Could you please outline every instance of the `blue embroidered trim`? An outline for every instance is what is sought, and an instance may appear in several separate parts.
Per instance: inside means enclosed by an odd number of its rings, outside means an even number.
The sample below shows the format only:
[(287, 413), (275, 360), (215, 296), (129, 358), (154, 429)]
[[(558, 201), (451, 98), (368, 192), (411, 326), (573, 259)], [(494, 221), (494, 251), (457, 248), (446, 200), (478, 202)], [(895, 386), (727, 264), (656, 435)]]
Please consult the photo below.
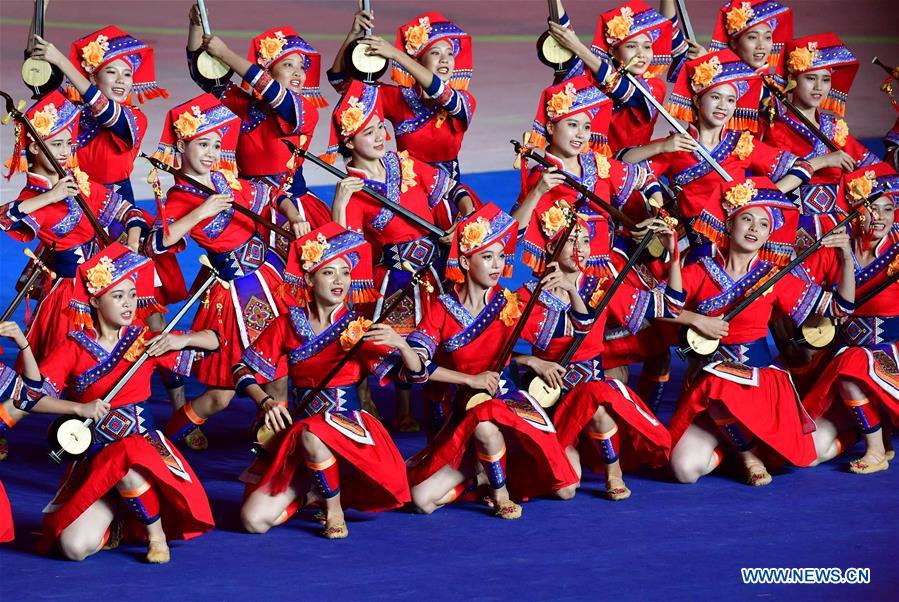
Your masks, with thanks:
[(748, 273), (735, 282), (731, 278), (714, 258), (706, 257), (700, 258), (699, 262), (705, 269), (714, 282), (722, 289), (721, 293), (699, 303), (696, 311), (705, 315), (716, 315), (739, 300), (743, 298), (747, 291), (754, 286), (776, 266), (766, 261), (757, 261)]
[[(73, 383), (73, 390), (79, 395), (112, 371), (120, 362), (128, 350), (141, 333), (142, 329), (136, 326), (128, 326), (111, 352), (107, 353), (94, 341), (94, 345), (84, 344), (91, 339), (82, 331), (69, 334), (72, 339), (83, 346), (99, 363), (78, 376)], [(79, 333), (85, 337), (78, 337)], [(103, 352), (102, 356), (97, 354)]]
[[(695, 165), (682, 171), (674, 176), (674, 181), (677, 186), (683, 188), (690, 183), (712, 172), (713, 168), (698, 154), (700, 153), (694, 151), (692, 155), (697, 162)], [(719, 164), (723, 162), (735, 149), (740, 137), (741, 132), (733, 130), (728, 130), (722, 140), (710, 153)]]
[(298, 307), (291, 307), (289, 314), (290, 322), (302, 344), (288, 352), (288, 362), (292, 365), (305, 360), (318, 354), (337, 340), (351, 321), (358, 316), (353, 312), (349, 310), (335, 322), (326, 328), (320, 335), (316, 336), (309, 323), (305, 311)]
[(495, 290), (492, 297), (483, 310), (473, 319), (468, 312), (455, 298), (452, 294), (445, 294), (438, 297), (446, 309), (463, 328), (460, 332), (443, 342), (444, 350), (451, 353), (474, 341), (495, 321), (506, 304), (505, 296), (501, 290)]

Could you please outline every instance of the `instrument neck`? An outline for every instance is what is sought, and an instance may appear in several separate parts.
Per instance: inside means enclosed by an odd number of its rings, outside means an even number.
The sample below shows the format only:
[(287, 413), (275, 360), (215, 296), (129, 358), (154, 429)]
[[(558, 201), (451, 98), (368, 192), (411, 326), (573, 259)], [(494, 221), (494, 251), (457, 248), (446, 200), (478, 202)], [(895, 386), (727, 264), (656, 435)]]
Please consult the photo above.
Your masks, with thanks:
[[(371, 12), (371, 4), (370, 0), (363, 0), (362, 5), (362, 10), (366, 12)], [(371, 28), (364, 28), (363, 31), (364, 36), (371, 36), (373, 32)]]
[(558, 24), (560, 24), (560, 16), (558, 11), (557, 0), (548, 0), (549, 17), (551, 22)]
[(204, 35), (208, 36), (211, 35), (211, 31), (208, 19), (208, 14), (206, 9), (204, 0), (197, 0), (197, 5), (201, 23), (201, 25)]
[[(44, 35), (44, 22), (45, 4), (43, 0), (35, 0), (34, 6), (33, 25), (33, 33), (38, 36), (43, 37)], [(33, 39), (28, 41), (29, 50), (33, 50)]]

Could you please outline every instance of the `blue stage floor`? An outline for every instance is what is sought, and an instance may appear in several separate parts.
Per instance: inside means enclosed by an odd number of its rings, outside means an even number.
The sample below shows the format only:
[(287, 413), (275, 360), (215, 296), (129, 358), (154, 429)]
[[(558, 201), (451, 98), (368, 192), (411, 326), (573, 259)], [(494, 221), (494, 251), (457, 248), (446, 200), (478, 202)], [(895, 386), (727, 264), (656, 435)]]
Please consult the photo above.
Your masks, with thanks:
[[(894, 516), (899, 498), (899, 470), (864, 477), (849, 474), (844, 468), (849, 454), (820, 467), (775, 473), (773, 485), (755, 490), (726, 475), (712, 475), (691, 486), (672, 483), (663, 475), (628, 475), (632, 498), (615, 504), (601, 497), (602, 482), (590, 474), (574, 501), (534, 500), (526, 504), (521, 521), (503, 521), (492, 517), (484, 506), (460, 503), (426, 517), (397, 511), (373, 515), (348, 512), (350, 538), (331, 542), (318, 537), (319, 526), (305, 513), (262, 537), (241, 533), (237, 519), (242, 487), (236, 478), (251, 459), (245, 430), (253, 417), (249, 402), (239, 400), (204, 428), (212, 442), (209, 451), (185, 454), (206, 486), (219, 528), (193, 541), (172, 543), (172, 563), (160, 567), (142, 564), (144, 547), (130, 544), (76, 563), (36, 555), (33, 549), (44, 505), (51, 499), (63, 470), (48, 460), (45, 432), (51, 417), (34, 415), (10, 432), (10, 458), (0, 464), (0, 477), (12, 501), (17, 541), (0, 547), (0, 601), (125, 599), (130, 600), (447, 600), (451, 599), (524, 600), (624, 599), (629, 600), (808, 599), (895, 600), (899, 584), (894, 556), (899, 526)], [(743, 585), (740, 570), (745, 567), (870, 567), (871, 585)], [(504, 172), (466, 177), (483, 198), (509, 208), (518, 189), (518, 173)], [(0, 307), (9, 302), (11, 283), (25, 262), (18, 245), (0, 236), (0, 256), (5, 260), (0, 289)], [(683, 369), (677, 365), (662, 410), (662, 419), (670, 417)], [(396, 440), (405, 457), (423, 447), (424, 435), (399, 435)], [(152, 405), (161, 422), (171, 413), (160, 387)], [(194, 274), (197, 254), (194, 249), (181, 256), (188, 280)], [(385, 414), (392, 415), (387, 391), (379, 394)], [(2, 360), (11, 363), (15, 357), (8, 348)]]

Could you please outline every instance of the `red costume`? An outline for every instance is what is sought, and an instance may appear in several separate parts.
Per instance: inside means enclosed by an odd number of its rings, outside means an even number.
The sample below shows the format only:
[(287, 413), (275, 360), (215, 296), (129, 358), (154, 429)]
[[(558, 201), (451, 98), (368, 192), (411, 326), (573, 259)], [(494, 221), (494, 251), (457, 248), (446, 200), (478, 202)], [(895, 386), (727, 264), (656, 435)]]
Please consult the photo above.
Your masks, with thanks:
[[(800, 404), (788, 372), (775, 365), (767, 344), (768, 325), (775, 310), (790, 317), (794, 323), (800, 324), (811, 315), (843, 316), (851, 311), (851, 305), (816, 285), (789, 273), (745, 310), (729, 321), (729, 333), (714, 354), (700, 359), (702, 366), (686, 385), (669, 427), (675, 445), (696, 417), (707, 410), (711, 400), (722, 404), (737, 422), (723, 424), (722, 429), (739, 450), (751, 449), (756, 439), (780, 457), (798, 466), (806, 466), (816, 458), (811, 432), (815, 427)], [(735, 281), (724, 271), (724, 258), (706, 256), (683, 270), (683, 282), (686, 295), (686, 309), (708, 316), (723, 315), (778, 269), (773, 263), (760, 259), (754, 260), (746, 274)], [(795, 211), (794, 205), (768, 181), (761, 178), (752, 178), (722, 187), (729, 217), (748, 207), (763, 207), (768, 211), (772, 231), (783, 228), (791, 229), (782, 213)], [(747, 195), (752, 199), (743, 203)]]
[[(816, 112), (816, 120), (822, 133), (856, 161), (859, 168), (881, 161), (851, 135), (844, 119), (845, 102), (858, 67), (858, 61), (834, 33), (809, 36), (790, 42), (787, 47), (787, 71), (793, 80), (804, 73), (824, 69), (832, 75), (831, 91), (820, 107), (833, 110), (835, 114)], [(800, 246), (805, 246), (830, 231), (847, 213), (847, 204), (839, 185), (842, 175), (840, 168), (830, 167), (817, 170), (808, 184), (800, 186), (797, 192), (802, 206), (797, 241)], [(777, 120), (768, 129), (765, 135), (765, 142), (777, 148), (789, 151), (807, 161), (832, 152), (790, 111), (779, 103)]]
[[(112, 491), (131, 468), (139, 468), (159, 497), (159, 511), (168, 539), (193, 538), (213, 529), (214, 523), (205, 492), (198, 478), (186, 460), (155, 427), (147, 401), (150, 396), (150, 381), (155, 369), (160, 368), (188, 376), (196, 354), (193, 350), (182, 350), (147, 359), (111, 402), (112, 410), (94, 426), (94, 444), (87, 460), (76, 462), (69, 467), (54, 498), (46, 508), (39, 548), (46, 552), (66, 527), (70, 525), (89, 507)], [(93, 328), (71, 332), (39, 363), (45, 392), (60, 398), (65, 390), (66, 398), (78, 403), (89, 403), (106, 395), (144, 351), (147, 340), (155, 336), (144, 328), (132, 325), (123, 328), (115, 348), (108, 352), (98, 342)], [(71, 308), (84, 316), (84, 322), (91, 323), (89, 300), (91, 296), (100, 296), (125, 278), (136, 278), (138, 299), (152, 297), (152, 261), (115, 243), (79, 268)]]
[[(15, 200), (0, 207), (0, 227), (18, 241), (29, 242), (37, 238), (43, 245), (54, 248), (49, 252), (47, 264), (57, 275), (57, 280), (42, 287), (48, 292), (44, 295), (28, 329), (28, 335), (35, 357), (41, 359), (53, 348), (55, 342), (77, 326), (63, 310), (71, 298), (73, 287), (72, 281), (78, 265), (91, 257), (97, 251), (96, 232), (73, 197), (50, 204), (26, 214), (20, 207), (22, 202), (49, 191), (51, 187), (50, 182), (42, 176), (28, 172), (26, 185)], [(122, 199), (120, 195), (89, 179), (87, 174), (73, 167), (72, 175), (78, 184), (81, 195), (102, 226), (108, 228), (115, 223), (125, 230), (134, 226), (147, 227), (142, 212)], [(55, 91), (40, 99), (25, 115), (47, 133), (42, 137), (48, 141), (64, 130), (71, 132), (74, 140), (78, 135), (78, 108)], [(27, 162), (24, 154), (28, 138), (23, 128), (17, 136), (18, 141), (11, 162), (10, 176), (17, 171), (27, 171)]]
[[(217, 282), (210, 288), (195, 317), (193, 328), (197, 330), (209, 329), (218, 332), (223, 348), (202, 360), (197, 367), (197, 379), (209, 386), (232, 388), (231, 368), (240, 358), (242, 353), (276, 317), (283, 313), (288, 305), (279, 293), (282, 283), (279, 268), (283, 265), (276, 253), (270, 251), (252, 219), (229, 209), (199, 223), (190, 231), (189, 236), (208, 253), (210, 261), (222, 278), (230, 282), (229, 290)], [(223, 150), (232, 150), (237, 133), (237, 117), (210, 95), (205, 94), (168, 111), (162, 142), (166, 148), (173, 148), (175, 140), (189, 141), (212, 131), (220, 132)], [(152, 254), (182, 251), (186, 245), (184, 239), (167, 247), (163, 242), (170, 223), (183, 218), (206, 200), (207, 194), (193, 187), (177, 175), (176, 183), (168, 192), (159, 212), (160, 221), (147, 241)], [(211, 171), (213, 187), (220, 193), (233, 196), (233, 202), (256, 212), (268, 202), (266, 188), (260, 183), (235, 178), (227, 171)], [(282, 360), (279, 366), (279, 376), (286, 375), (286, 365)], [(196, 116), (197, 124), (190, 121), (189, 116)]]
[[(543, 495), (575, 483), (577, 479), (558, 441), (551, 421), (537, 402), (514, 386), (507, 367), (503, 369), (498, 396), (465, 411), (466, 396), (459, 394), (445, 425), (425, 449), (410, 460), (409, 483), (414, 486), (423, 482), (444, 466), (467, 471), (469, 461), (475, 461), (471, 446), (474, 430), (480, 422), (490, 421), (500, 428), (506, 441), (510, 493), (516, 499)], [(410, 374), (404, 368), (399, 372), (407, 381), (422, 382), (438, 366), (472, 375), (491, 370), (521, 310), (521, 301), (512, 293), (498, 286), (487, 292), (487, 305), (478, 316), (471, 316), (452, 291), (433, 300), (417, 330), (408, 336), (408, 342), (421, 356), (426, 368), (422, 374)], [(503, 243), (507, 271), (511, 270), (511, 258), (515, 244), (515, 222), (492, 204), (488, 204), (461, 222), (455, 233), (447, 271), (449, 277), (459, 282), (463, 278), (458, 262), (459, 254), (471, 255), (498, 242)], [(505, 483), (504, 468), (497, 459), (491, 469), (503, 473), (501, 481)], [(488, 476), (493, 484), (495, 472)]]
[[(868, 301), (856, 307), (853, 315), (839, 324), (836, 356), (818, 372), (818, 378), (804, 399), (804, 403), (813, 419), (823, 415), (841, 400), (837, 383), (841, 378), (853, 382), (863, 390), (865, 398), (845, 402), (862, 433), (875, 432), (880, 426), (880, 412), (888, 415), (894, 424), (899, 424), (899, 313), (899, 284), (894, 283)], [(863, 268), (856, 263), (856, 298), (859, 299), (893, 275), (899, 265), (899, 226), (895, 225), (874, 250), (875, 259)], [(861, 169), (846, 176), (848, 190), (858, 186), (858, 177), (872, 182), (871, 190), (883, 192), (895, 201), (899, 200), (899, 179), (883, 164), (873, 168)], [(816, 256), (817, 261), (808, 263), (807, 271), (812, 281), (822, 283), (834, 282), (839, 278), (840, 266), (832, 252)]]
[[(411, 500), (403, 460), (382, 423), (362, 409), (356, 390), (357, 383), (379, 365), (390, 349), (366, 343), (313, 400), (310, 396), (322, 379), (364, 332), (366, 319), (360, 314), (342, 305), (331, 317), (331, 323), (321, 334), (313, 331), (305, 307), (291, 306), (285, 314), (272, 323), (243, 355), (242, 363), (235, 367), (235, 379), (239, 391), (256, 380), (256, 374), (264, 381), (273, 380), (279, 358), (287, 357), (290, 378), (306, 413), (277, 441), (277, 451), (271, 462), (258, 461), (245, 474), (248, 493), (260, 489), (275, 495), (282, 492), (299, 475), (306, 482), (318, 482), (315, 469), (307, 466), (300, 450), (303, 433), (309, 431), (321, 439), (337, 458), (342, 505), (364, 511), (382, 511), (399, 507)], [(307, 235), (292, 245), (287, 271), (291, 281), (302, 287), (303, 277), (341, 257), (351, 266), (353, 298), (372, 288), (370, 248), (361, 235), (332, 223)], [(326, 476), (333, 491), (335, 478)]]
[[(807, 162), (786, 151), (772, 147), (753, 137), (751, 131), (758, 128), (757, 109), (761, 85), (759, 77), (730, 50), (722, 50), (687, 62), (681, 71), (669, 102), (669, 110), (674, 116), (691, 123), (697, 120), (697, 109), (693, 100), (722, 85), (729, 85), (737, 94), (737, 109), (721, 136), (721, 141), (708, 152), (734, 180), (742, 179), (748, 172), (757, 176), (764, 176), (776, 182), (788, 175), (795, 175), (804, 183), (811, 177), (811, 169)], [(691, 247), (699, 247), (691, 252), (691, 259), (703, 254), (709, 255), (708, 242), (721, 243), (725, 235), (717, 193), (723, 180), (717, 172), (695, 152), (676, 151), (655, 155), (649, 163), (657, 176), (666, 175), (679, 193), (677, 197), (678, 207), (687, 224)], [(790, 248), (769, 249), (780, 261), (789, 260)], [(698, 135), (697, 129), (690, 127), (690, 133), (695, 139)]]

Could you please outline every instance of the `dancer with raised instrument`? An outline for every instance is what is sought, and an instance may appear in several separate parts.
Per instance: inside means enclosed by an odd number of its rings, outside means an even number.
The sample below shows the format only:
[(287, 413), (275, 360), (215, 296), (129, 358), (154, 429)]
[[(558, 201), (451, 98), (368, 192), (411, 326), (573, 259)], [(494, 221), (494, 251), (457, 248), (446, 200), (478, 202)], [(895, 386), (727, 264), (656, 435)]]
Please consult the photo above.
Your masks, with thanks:
[[(836, 230), (823, 239), (823, 246), (839, 249), (841, 265), (847, 266), (832, 293), (791, 273), (781, 274), (776, 264), (762, 258), (761, 249), (773, 237), (792, 242), (795, 234), (795, 205), (766, 177), (743, 178), (718, 187), (728, 239), (719, 256), (705, 257), (683, 269), (686, 308), (676, 319), (704, 336), (722, 342), (713, 354), (696, 359), (688, 375), (676, 411), (669, 424), (672, 440), (671, 466), (676, 479), (689, 484), (716, 469), (727, 452), (735, 452), (749, 486), (766, 486), (772, 479), (766, 465), (786, 462), (802, 467), (815, 461), (815, 448), (811, 433), (815, 426), (800, 404), (788, 372), (775, 364), (766, 341), (772, 314), (777, 311), (789, 316), (797, 326), (813, 315), (840, 317), (852, 312), (855, 290), (849, 236)], [(780, 279), (751, 302), (751, 311), (742, 311), (727, 322), (721, 318), (775, 276)]]
[[(899, 112), (899, 102), (896, 97), (895, 88), (896, 83), (899, 82), (899, 67), (890, 67), (880, 60), (876, 56), (872, 59), (872, 63), (882, 68), (888, 74), (881, 85), (881, 90), (888, 95), (892, 107)], [(899, 171), (899, 117), (884, 138), (884, 144), (885, 148), (884, 161), (890, 164), (894, 170)]]
[[(470, 126), (476, 107), (475, 99), (468, 89), (473, 70), (472, 37), (438, 12), (430, 12), (414, 18), (399, 28), (395, 45), (391, 45), (382, 38), (369, 36), (361, 39), (371, 53), (393, 62), (392, 77), (398, 86), (382, 85), (379, 90), (385, 113), (384, 117), (394, 125), (397, 149), (442, 170), (458, 183), (462, 179), (458, 157), (464, 137)], [(468, 215), (475, 207), (469, 191), (461, 190), (459, 199), (453, 199), (452, 215)], [(341, 89), (346, 86), (329, 74), (336, 88)]]
[[(615, 272), (610, 259), (609, 225), (603, 216), (579, 216), (577, 228), (564, 240), (565, 206), (558, 202), (544, 211), (535, 212), (524, 239), (552, 253), (560, 244), (562, 248), (558, 261), (550, 268), (556, 277), (540, 294), (534, 320), (529, 321), (522, 338), (531, 343), (533, 356), (516, 356), (517, 365), (529, 368), (547, 385), (563, 396), (553, 416), (559, 440), (579, 477), (582, 472), (581, 457), (596, 472), (605, 473), (605, 495), (611, 500), (624, 500), (631, 495), (622, 478), (621, 455), (626, 466), (634, 467), (644, 463), (658, 468), (666, 464), (670, 445), (670, 438), (666, 429), (639, 397), (622, 382), (606, 376), (603, 369), (604, 323), (609, 315), (635, 333), (646, 320), (675, 316), (683, 304), (675, 233), (663, 220), (654, 220), (641, 223), (644, 234), (661, 237), (669, 254), (668, 288), (651, 290), (633, 287), (625, 282), (626, 272), (616, 274), (617, 289), (613, 292), (609, 285)], [(595, 319), (588, 333), (574, 334), (577, 310), (571, 296), (576, 294)], [(529, 386), (528, 390), (543, 407), (550, 405), (552, 397), (537, 396), (551, 392)], [(532, 297), (537, 281), (533, 279), (516, 292), (524, 301)], [(574, 496), (578, 483), (555, 492), (564, 500)]]
[[(124, 535), (148, 540), (146, 560), (151, 563), (165, 563), (171, 559), (167, 539), (191, 539), (213, 529), (214, 523), (203, 486), (185, 459), (154, 426), (152, 414), (146, 401), (150, 395), (150, 378), (157, 367), (188, 375), (199, 350), (215, 351), (220, 342), (213, 330), (155, 336), (145, 328), (134, 324), (141, 306), (153, 303), (153, 262), (115, 242), (79, 267), (69, 310), (78, 313), (89, 328), (69, 333), (39, 364), (43, 386), (31, 392), (22, 409), (44, 413), (71, 414), (94, 421), (93, 440), (87, 459), (71, 464), (55, 497), (46, 508), (39, 548), (43, 553), (56, 546), (67, 559), (81, 560), (118, 541), (108, 541), (120, 502), (131, 512), (124, 526)], [(106, 393), (114, 388), (139, 358), (146, 353), (149, 357), (113, 399), (105, 399)]]
[[(379, 88), (353, 79), (333, 113), (329, 152), (335, 160), (338, 152), (347, 160), (347, 176), (337, 184), (331, 211), (334, 221), (347, 228), (362, 232), (373, 247), (375, 255), (375, 284), (384, 299), (404, 287), (412, 276), (403, 266), (408, 262), (416, 271), (436, 261), (440, 257), (439, 240), (433, 233), (446, 231), (453, 225), (454, 217), (450, 211), (447, 199), (455, 184), (447, 173), (414, 158), (407, 152), (387, 151), (384, 112)], [(407, 297), (401, 309), (388, 322), (403, 336), (414, 330), (424, 317), (431, 293), (416, 284), (414, 295)], [(418, 430), (419, 426), (411, 414), (409, 390), (400, 386), (396, 427), (401, 430)], [(363, 186), (375, 190), (432, 226), (426, 228), (387, 208), (363, 190)], [(439, 267), (432, 267), (426, 279), (435, 291), (441, 291), (443, 276)], [(382, 308), (380, 300), (375, 307), (373, 317), (378, 317)]]
[[(190, 11), (190, 25), (187, 51), (190, 59), (201, 49), (233, 70), (242, 80), (241, 85), (222, 79), (209, 79), (193, 68), (193, 63), (189, 60), (192, 78), (204, 91), (214, 94), (224, 106), (240, 118), (240, 132), (234, 154), (227, 158), (243, 178), (263, 184), (271, 198), (273, 209), (262, 207), (279, 225), (285, 225), (299, 237), (331, 220), (328, 206), (306, 189), (301, 160), (294, 157), (280, 140), (289, 140), (296, 146), (307, 149), (311, 143), (318, 117), (318, 109), (327, 105), (319, 89), (321, 58), (318, 52), (289, 26), (274, 27), (252, 39), (248, 58), (238, 55), (219, 36), (204, 34), (200, 10), (195, 4)], [(288, 242), (271, 234), (268, 243), (284, 251)]]
[(801, 214), (797, 241), (801, 247), (828, 232), (849, 210), (840, 185), (843, 174), (879, 162), (879, 158), (851, 135), (845, 119), (845, 105), (858, 68), (858, 60), (834, 33), (826, 33), (790, 41), (786, 48), (786, 71), (790, 87), (794, 84), (790, 97), (798, 115), (781, 103), (776, 121), (766, 130), (765, 143), (786, 150), (808, 161), (814, 171), (812, 179), (797, 189)]
[(844, 176), (848, 199), (854, 207), (873, 192), (884, 193), (867, 207), (852, 228), (852, 263), (847, 266), (832, 251), (817, 254), (805, 266), (806, 271), (815, 282), (825, 285), (839, 280), (842, 270), (853, 269), (858, 289), (856, 308), (851, 317), (838, 323), (836, 352), (815, 363), (816, 380), (802, 401), (816, 423), (815, 441), (819, 461), (826, 461), (849, 449), (860, 435), (865, 441), (865, 454), (849, 463), (849, 470), (856, 474), (868, 474), (887, 469), (889, 460), (894, 456), (891, 438), (894, 425), (899, 425), (899, 356), (897, 349), (899, 333), (899, 286), (896, 282), (899, 271), (899, 225), (894, 219), (896, 204), (899, 200), (899, 179), (884, 162), (875, 166), (862, 168)]
[[(586, 46), (569, 26), (550, 24), (550, 31), (559, 43), (573, 52), (582, 62), (581, 68), (573, 70), (566, 78), (585, 70), (594, 76), (597, 87), (614, 101), (613, 113), (608, 134), (610, 151), (616, 154), (625, 149), (650, 143), (658, 113), (634, 86), (638, 85), (650, 93), (660, 102), (664, 101), (666, 91), (665, 80), (658, 77), (668, 69), (672, 60), (672, 21), (638, 0), (632, 0), (600, 15), (591, 48)], [(625, 70), (635, 76), (637, 84), (622, 75)]]
[[(264, 238), (269, 232), (254, 220), (233, 209), (232, 204), (239, 204), (257, 214), (270, 202), (267, 189), (263, 183), (238, 178), (221, 165), (224, 157), (233, 157), (241, 120), (210, 94), (204, 94), (169, 110), (156, 156), (163, 156), (191, 181), (176, 174), (174, 185), (159, 204), (158, 222), (148, 240), (147, 249), (153, 254), (176, 253), (184, 249), (188, 236), (208, 253), (210, 261), (224, 280), (231, 283), (230, 291), (218, 283), (210, 289), (195, 317), (194, 330), (213, 329), (220, 335), (223, 349), (199, 362), (195, 378), (207, 386), (205, 393), (176, 410), (165, 429), (174, 442), (187, 438), (187, 444), (195, 449), (204, 449), (208, 443), (197, 427), (212, 415), (226, 408), (235, 394), (231, 370), (243, 352), (276, 317), (285, 311), (288, 301), (281, 296), (283, 261), (267, 244)], [(286, 396), (286, 363), (281, 361), (278, 381), (269, 386), (271, 393), (283, 400)], [(210, 195), (190, 184), (193, 179), (218, 192)]]
[[(537, 402), (515, 387), (507, 367), (518, 329), (525, 326), (524, 306), (518, 296), (499, 285), (500, 277), (511, 275), (511, 262), (516, 242), (516, 221), (490, 203), (460, 222), (454, 232), (446, 274), (458, 286), (433, 300), (420, 326), (406, 339), (419, 356), (412, 361), (403, 356), (400, 376), (415, 383), (431, 380), (460, 386), (445, 425), (424, 450), (408, 461), (413, 503), (421, 512), (430, 513), (458, 498), (465, 491), (480, 484), (488, 487), (494, 514), (503, 519), (519, 519), (522, 509), (513, 499), (544, 495), (574, 484), (577, 479), (555, 435), (552, 423)], [(580, 317), (585, 331), (592, 321), (585, 312)], [(481, 392), (482, 403), (473, 402), (472, 393)], [(502, 374), (494, 370), (497, 363), (504, 364)]]
[[(324, 538), (337, 539), (348, 537), (343, 508), (374, 512), (398, 508), (411, 499), (403, 459), (383, 425), (363, 409), (356, 388), (358, 382), (380, 366), (393, 347), (414, 360), (417, 356), (394, 330), (386, 324), (374, 324), (355, 308), (370, 301), (373, 295), (371, 247), (360, 234), (330, 223), (293, 243), (284, 279), (300, 302), (274, 321), (244, 353), (233, 374), (239, 391), (253, 398), (265, 414), (264, 422), (273, 432), (287, 431), (269, 444), (273, 457), (257, 461), (242, 477), (247, 483), (241, 515), (243, 527), (251, 533), (263, 533), (289, 519), (301, 507), (313, 503), (324, 507)], [(300, 404), (299, 412), (290, 413), (286, 401), (271, 399), (256, 382), (273, 379), (279, 358), (288, 356), (289, 374)], [(325, 383), (320, 379), (360, 341), (364, 340), (351, 359)]]

